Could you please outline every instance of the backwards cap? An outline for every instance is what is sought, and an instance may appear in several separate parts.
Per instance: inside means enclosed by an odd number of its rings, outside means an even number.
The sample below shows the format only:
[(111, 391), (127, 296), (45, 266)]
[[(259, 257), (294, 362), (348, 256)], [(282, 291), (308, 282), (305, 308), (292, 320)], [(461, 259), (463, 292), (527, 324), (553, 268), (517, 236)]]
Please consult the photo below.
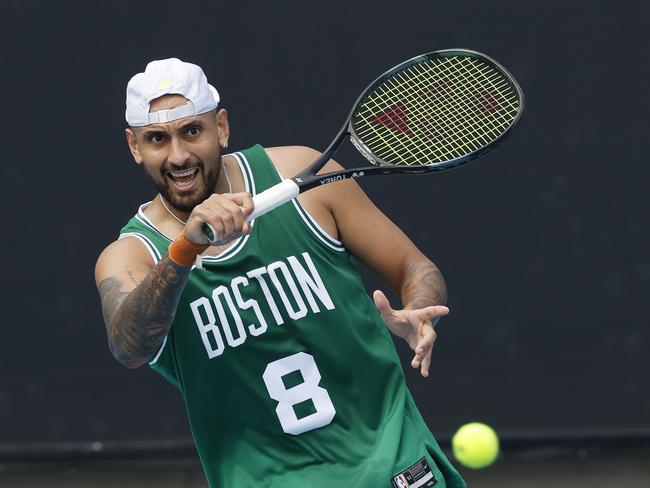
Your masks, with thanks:
[[(126, 120), (129, 125), (135, 127), (167, 122), (208, 112), (217, 108), (220, 98), (216, 89), (208, 83), (203, 70), (197, 65), (184, 62), (176, 58), (148, 62), (144, 72), (134, 75), (128, 83), (126, 93)], [(182, 95), (188, 100), (188, 104), (172, 109), (149, 113), (151, 101), (165, 94), (175, 94)]]

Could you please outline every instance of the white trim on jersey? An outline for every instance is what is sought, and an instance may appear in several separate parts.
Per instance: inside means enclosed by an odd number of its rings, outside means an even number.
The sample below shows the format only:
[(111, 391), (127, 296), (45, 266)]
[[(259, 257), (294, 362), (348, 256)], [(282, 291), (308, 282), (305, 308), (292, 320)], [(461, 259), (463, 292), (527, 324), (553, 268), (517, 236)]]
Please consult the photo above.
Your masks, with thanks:
[[(334, 238), (327, 233), (298, 201), (297, 199), (293, 199), (291, 202), (300, 216), (307, 226), (316, 237), (328, 247), (338, 252), (345, 252), (346, 250), (342, 242)], [(283, 176), (274, 165), (274, 167), (280, 179), (284, 180)]]
[(155, 364), (157, 362), (163, 351), (167, 342), (168, 336), (166, 334), (161, 345), (157, 353), (152, 360), (148, 363), (150, 366)]
[(118, 240), (128, 237), (134, 237), (141, 241), (145, 247), (151, 255), (155, 265), (160, 261), (161, 257), (160, 253), (155, 246), (147, 237), (142, 234), (137, 233), (133, 232), (121, 234), (119, 235)]
[(339, 241), (330, 236), (316, 221), (296, 199), (291, 201), (299, 214), (307, 226), (317, 238), (330, 248), (338, 252), (345, 252), (346, 250), (342, 242)]
[(252, 170), (248, 161), (244, 154), (242, 152), (241, 152), (231, 154), (235, 158), (239, 165), (243, 175), (245, 176), (245, 186), (246, 190), (254, 196), (256, 195), (256, 188), (252, 172)]
[(136, 215), (136, 219), (162, 236), (171, 242), (174, 240), (169, 236), (164, 233), (154, 225), (148, 217), (144, 214), (144, 210), (153, 202), (149, 202), (145, 203), (140, 206)]

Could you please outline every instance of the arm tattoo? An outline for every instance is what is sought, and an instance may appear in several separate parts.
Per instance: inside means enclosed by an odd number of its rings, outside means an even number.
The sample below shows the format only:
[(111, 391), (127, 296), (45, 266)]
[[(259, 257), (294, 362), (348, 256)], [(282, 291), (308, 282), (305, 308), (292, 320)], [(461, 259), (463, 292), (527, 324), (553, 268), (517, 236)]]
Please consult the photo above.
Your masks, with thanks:
[(415, 309), (433, 305), (445, 305), (447, 302), (447, 294), (446, 285), (443, 277), (438, 268), (432, 262), (422, 262), (411, 264), (406, 270), (401, 291), (401, 297), (405, 309)]
[(137, 367), (147, 362), (159, 348), (173, 321), (177, 306), (191, 268), (174, 263), (168, 256), (164, 257), (140, 283), (129, 271), (129, 278), (139, 285), (129, 293), (121, 291), (123, 283), (115, 277), (106, 278), (99, 285), (99, 292), (101, 297), (103, 313), (107, 329), (110, 350), (117, 359), (128, 367)]
[(127, 270), (127, 273), (132, 283), (134, 283), (136, 286), (141, 284), (143, 280), (139, 280), (134, 277), (133, 273), (129, 270)]

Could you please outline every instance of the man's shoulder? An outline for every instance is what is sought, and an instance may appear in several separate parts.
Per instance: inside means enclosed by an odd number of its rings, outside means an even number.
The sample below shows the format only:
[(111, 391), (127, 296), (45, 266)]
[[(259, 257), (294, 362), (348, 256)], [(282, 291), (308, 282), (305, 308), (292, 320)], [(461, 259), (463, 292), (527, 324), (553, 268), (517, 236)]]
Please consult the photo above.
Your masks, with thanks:
[(306, 167), (318, 157), (321, 153), (315, 149), (305, 146), (276, 146), (274, 147), (265, 147), (264, 149), (271, 160), (280, 173), (284, 175), (292, 175), (296, 174)]
[[(280, 173), (284, 175), (295, 175), (304, 169), (317, 159), (322, 153), (315, 149), (305, 146), (278, 146), (264, 148), (267, 154)], [(343, 168), (331, 159), (324, 168), (324, 171), (335, 171)]]
[(154, 264), (152, 256), (146, 247), (137, 238), (130, 236), (119, 239), (109, 244), (101, 253), (97, 260), (95, 267), (95, 275), (98, 286), (106, 277), (112, 276), (117, 272), (127, 269), (135, 270), (144, 269), (146, 273)]
[(307, 146), (297, 145), (292, 145), (290, 146), (281, 146), (267, 147), (263, 148), (270, 154), (285, 155), (296, 157), (316, 157), (322, 153), (312, 148)]

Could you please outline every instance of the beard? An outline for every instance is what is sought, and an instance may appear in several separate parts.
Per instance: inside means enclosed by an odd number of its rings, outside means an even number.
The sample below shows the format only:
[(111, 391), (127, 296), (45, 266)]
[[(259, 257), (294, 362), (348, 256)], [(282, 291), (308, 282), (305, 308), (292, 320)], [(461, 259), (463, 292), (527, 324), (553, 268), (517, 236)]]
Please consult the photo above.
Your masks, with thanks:
[[(181, 195), (176, 194), (167, 174), (167, 170), (161, 170), (160, 179), (155, 178), (148, 170), (145, 164), (142, 165), (144, 171), (147, 178), (155, 188), (172, 207), (181, 212), (191, 213), (194, 208), (205, 200), (214, 193), (217, 181), (220, 173), (220, 169), (216, 169), (206, 173), (204, 163), (200, 161), (195, 165), (190, 167), (198, 167), (199, 171), (196, 178), (201, 180), (196, 188), (191, 194)], [(221, 168), (221, 161), (220, 157), (215, 167), (216, 168)]]

